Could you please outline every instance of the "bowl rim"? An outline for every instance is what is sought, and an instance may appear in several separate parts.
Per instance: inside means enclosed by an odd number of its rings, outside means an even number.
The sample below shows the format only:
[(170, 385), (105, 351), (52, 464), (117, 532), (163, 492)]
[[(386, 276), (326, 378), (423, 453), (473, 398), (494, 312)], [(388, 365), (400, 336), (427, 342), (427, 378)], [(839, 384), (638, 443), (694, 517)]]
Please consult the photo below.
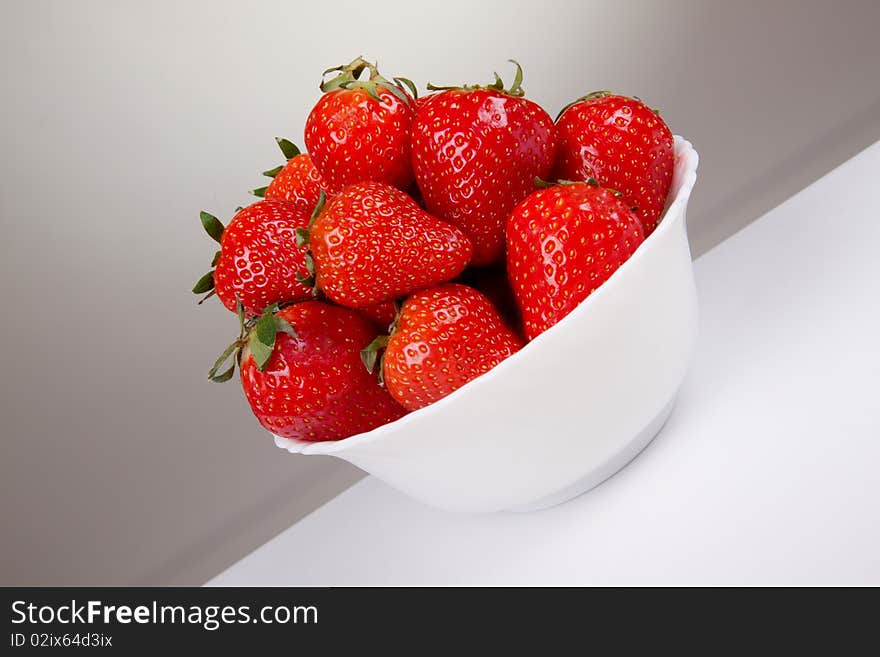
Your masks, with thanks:
[(676, 134), (674, 140), (675, 160), (684, 159), (684, 170), (679, 188), (674, 198), (669, 200), (657, 227), (625, 262), (599, 287), (563, 318), (529, 342), (521, 349), (485, 373), (470, 381), (448, 395), (431, 404), (371, 430), (333, 441), (305, 441), (273, 435), (276, 446), (289, 452), (310, 455), (332, 455), (379, 440), (387, 433), (398, 430), (430, 413), (444, 412), (445, 407), (455, 403), (462, 394), (467, 394), (496, 377), (503, 376), (505, 371), (530, 351), (529, 346), (534, 343), (542, 343), (550, 338), (559, 326), (576, 321), (572, 318), (587, 312), (590, 306), (596, 303), (596, 299), (607, 295), (622, 277), (620, 273), (632, 269), (651, 247), (647, 246), (660, 240), (658, 236), (675, 229), (676, 221), (663, 221), (676, 208), (672, 216), (680, 216), (684, 222), (684, 212), (676, 211), (688, 201), (697, 178), (696, 174), (700, 157), (690, 141)]

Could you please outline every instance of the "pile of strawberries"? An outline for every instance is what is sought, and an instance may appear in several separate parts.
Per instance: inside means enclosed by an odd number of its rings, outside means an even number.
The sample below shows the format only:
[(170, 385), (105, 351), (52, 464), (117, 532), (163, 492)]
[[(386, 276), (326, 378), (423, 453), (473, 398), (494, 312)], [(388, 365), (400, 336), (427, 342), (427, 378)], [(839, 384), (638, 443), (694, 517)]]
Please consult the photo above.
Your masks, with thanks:
[(220, 244), (210, 270), (192, 291), (216, 297), (239, 318), (239, 335), (210, 370), (211, 381), (229, 381), (238, 363), (244, 392), (259, 422), (273, 434), (307, 441), (336, 440), (372, 429), (434, 402), (494, 367), (565, 316), (625, 262), (660, 221), (673, 174), (673, 135), (657, 113), (636, 99), (598, 91), (569, 104), (556, 119), (524, 96), (520, 64), (509, 89), (497, 75), (489, 86), (428, 87), (429, 95), (419, 98), (414, 83), (404, 78), (385, 79), (372, 64), (360, 58), (324, 73), (320, 97), (305, 123), (305, 154), (286, 139), (277, 140), (287, 163), (265, 172), (272, 182), (252, 192), (263, 199), (238, 211), (226, 227), (208, 212), (200, 214), (205, 231)]

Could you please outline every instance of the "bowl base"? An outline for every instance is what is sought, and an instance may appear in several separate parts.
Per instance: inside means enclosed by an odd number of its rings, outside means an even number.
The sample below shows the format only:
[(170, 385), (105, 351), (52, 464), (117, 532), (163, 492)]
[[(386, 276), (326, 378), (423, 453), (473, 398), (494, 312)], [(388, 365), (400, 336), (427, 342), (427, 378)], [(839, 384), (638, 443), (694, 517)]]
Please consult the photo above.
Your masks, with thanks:
[(556, 506), (573, 499), (591, 490), (618, 472), (634, 459), (642, 451), (646, 448), (663, 427), (673, 410), (677, 395), (672, 398), (649, 424), (632, 440), (619, 451), (587, 475), (557, 492), (531, 503), (507, 510), (514, 512), (527, 512), (540, 510)]

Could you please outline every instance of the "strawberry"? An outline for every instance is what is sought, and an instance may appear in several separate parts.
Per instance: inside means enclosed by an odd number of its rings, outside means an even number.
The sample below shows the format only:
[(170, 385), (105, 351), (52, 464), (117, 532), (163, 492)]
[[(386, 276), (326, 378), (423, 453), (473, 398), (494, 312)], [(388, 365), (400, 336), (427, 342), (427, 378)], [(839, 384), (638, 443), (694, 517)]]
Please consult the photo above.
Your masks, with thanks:
[(422, 109), (426, 105), (433, 101), (439, 94), (437, 93), (431, 93), (424, 96), (419, 97), (415, 97), (414, 104), (414, 110), (416, 113)]
[(373, 323), (380, 332), (388, 331), (395, 320), (398, 310), (396, 301), (386, 301), (357, 309), (359, 313)]
[(415, 293), (404, 302), (398, 319), (390, 337), (377, 339), (363, 352), (364, 363), (370, 371), (375, 365), (377, 349), (387, 343), (381, 365), (384, 383), (395, 400), (408, 410), (416, 410), (437, 401), (489, 370), (522, 347), (524, 343), (504, 322), (498, 312), (484, 295), (469, 287), (459, 284), (446, 284)]
[(535, 178), (550, 175), (556, 151), (555, 130), (552, 119), (539, 105), (523, 97), (521, 67), (515, 62), (517, 68), (514, 83), (508, 91), (496, 73), (496, 83), (485, 87), (473, 86), (458, 88), (427, 87), (439, 91), (419, 106), (413, 126), (412, 139), (412, 158), (415, 175), (428, 211), (462, 229), (474, 243), (473, 265), (484, 265), (497, 261), (503, 257), (505, 223), (512, 208), (536, 189)]
[[(359, 352), (376, 335), (372, 325), (355, 311), (315, 301), (308, 301), (277, 310), (277, 305), (271, 306), (257, 319), (245, 320), (243, 308), (239, 312), (241, 331), (239, 337), (223, 354), (209, 373), (210, 380), (225, 381), (231, 377), (238, 361), (242, 386), (253, 412), (264, 428), (276, 435), (307, 441), (336, 440), (364, 432), (397, 419), (406, 413), (379, 383), (378, 377), (364, 370)], [(224, 371), (219, 371), (231, 357), (232, 365)]]
[(589, 183), (568, 183), (537, 191), (516, 207), (511, 215), (507, 228), (507, 262), (510, 279), (522, 315), (526, 337), (531, 340), (564, 317), (597, 288), (634, 252), (644, 239), (644, 231), (640, 221), (624, 201), (613, 191), (602, 188), (594, 180)]
[(561, 113), (556, 122), (559, 141), (559, 149), (553, 176), (561, 180), (584, 181), (594, 177), (601, 185), (620, 191), (628, 203), (636, 208), (648, 236), (660, 221), (672, 180), (674, 164), (673, 137), (669, 128), (656, 112), (637, 99), (597, 91), (567, 106)]
[(299, 151), (298, 147), (287, 139), (276, 138), (277, 143), (287, 159), (287, 163), (262, 173), (273, 180), (267, 186), (251, 191), (254, 196), (287, 201), (293, 204), (301, 211), (310, 214), (318, 202), (319, 195), (322, 190), (330, 197), (335, 191), (318, 172), (310, 156)]
[(316, 271), (317, 286), (334, 302), (351, 308), (361, 308), (400, 297), (414, 291), (453, 279), (465, 268), (471, 256), (472, 247), (467, 237), (455, 227), (428, 214), (403, 192), (391, 186), (376, 182), (367, 182), (347, 187), (320, 210), (308, 233), (301, 232), (301, 243), (310, 245)]
[(497, 310), (507, 324), (518, 334), (522, 335), (522, 324), (516, 300), (505, 269), (502, 262), (502, 266), (480, 267), (469, 268), (455, 281), (473, 288), (485, 295)]
[[(305, 129), (305, 143), (317, 169), (331, 187), (340, 188), (346, 185), (367, 181), (378, 181), (404, 189), (412, 182), (413, 176), (410, 162), (410, 133), (413, 117), (412, 98), (401, 86), (405, 85), (415, 91), (415, 86), (404, 78), (395, 78), (395, 82), (390, 82), (380, 75), (375, 65), (358, 58), (349, 65), (330, 69), (324, 72), (339, 71), (337, 76), (321, 84), (321, 90), (325, 92), (315, 105), (307, 119)], [(368, 80), (358, 80), (365, 70), (370, 71)]]
[(209, 235), (220, 243), (220, 249), (215, 255), (213, 264), (217, 267), (201, 278), (193, 289), (193, 293), (215, 293), (227, 309), (235, 311), (237, 299), (241, 300), (248, 316), (260, 314), (269, 304), (299, 301), (311, 298), (313, 289), (301, 281), (309, 277), (307, 249), (296, 244), (296, 229), (306, 227), (310, 215), (291, 203), (275, 200), (263, 200), (239, 210), (226, 228), (215, 216), (201, 212), (202, 223)]

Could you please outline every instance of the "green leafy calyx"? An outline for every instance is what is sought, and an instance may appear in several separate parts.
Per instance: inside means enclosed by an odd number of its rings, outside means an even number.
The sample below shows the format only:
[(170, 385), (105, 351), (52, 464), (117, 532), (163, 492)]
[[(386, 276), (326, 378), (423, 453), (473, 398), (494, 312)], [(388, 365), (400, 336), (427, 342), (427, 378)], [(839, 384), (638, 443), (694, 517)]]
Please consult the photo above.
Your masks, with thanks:
[[(356, 57), (350, 64), (329, 68), (323, 72), (320, 87), (322, 92), (327, 93), (341, 89), (347, 90), (360, 89), (366, 91), (371, 98), (380, 103), (390, 103), (391, 101), (379, 95), (380, 88), (385, 89), (391, 93), (402, 102), (407, 105), (412, 104), (412, 98), (404, 91), (404, 87), (408, 88), (413, 97), (417, 97), (417, 91), (414, 83), (407, 78), (395, 77), (390, 81), (381, 75), (375, 63), (371, 63), (360, 57)], [(369, 74), (367, 79), (360, 79), (365, 70)], [(325, 79), (329, 73), (336, 73), (329, 80)]]
[[(555, 120), (558, 120), (567, 109), (578, 103), (585, 101), (590, 101), (599, 99), (610, 96), (619, 96), (619, 95), (607, 90), (598, 90), (585, 95), (574, 100), (569, 103), (562, 108), (557, 115)], [(645, 103), (637, 96), (632, 96), (631, 99), (643, 104)], [(648, 108), (657, 115), (661, 114), (657, 108)]]
[[(275, 139), (287, 162), (293, 158), (301, 154), (300, 149), (292, 142), (286, 138), (276, 137)], [(262, 172), (263, 176), (274, 179), (286, 166), (282, 164)], [(260, 198), (265, 198), (265, 196), (268, 186), (264, 186), (250, 191), (249, 193)]]
[[(200, 221), (206, 233), (214, 240), (218, 243), (221, 243), (222, 235), (225, 229), (224, 225), (213, 215), (205, 211), (200, 211)], [(214, 271), (216, 270), (212, 269), (198, 280), (191, 290), (195, 294), (202, 294), (206, 295), (198, 302), (200, 304), (215, 294)], [(211, 266), (215, 268), (220, 257), (220, 251), (217, 251), (212, 260)]]
[(271, 304), (258, 316), (246, 319), (244, 308), (239, 299), (236, 308), (240, 326), (239, 336), (223, 351), (207, 374), (210, 381), (217, 382), (227, 382), (233, 375), (237, 363), (240, 367), (245, 346), (253, 357), (259, 371), (265, 371), (273, 353), (279, 332), (297, 338), (296, 332), (288, 321), (277, 315), (279, 304)]
[[(319, 198), (313, 211), (306, 227), (300, 227), (295, 230), (295, 238), (297, 246), (301, 248), (308, 247), (310, 241), (312, 228), (324, 207), (327, 199), (325, 192), (322, 189), (319, 194)], [(298, 273), (296, 277), (299, 282), (305, 286), (312, 288), (312, 295), (317, 298), (321, 293), (317, 285), (315, 264), (310, 250), (306, 250), (304, 257), (304, 263), (307, 273), (305, 275)]]
[(395, 317), (388, 329), (388, 335), (379, 335), (368, 345), (360, 351), (361, 360), (368, 372), (372, 373), (378, 364), (378, 380), (380, 385), (384, 386), (384, 365), (385, 351), (391, 338), (397, 330), (397, 327), (400, 320), (402, 305), (401, 300), (395, 300)]
[(276, 137), (276, 141), (286, 160), (289, 160), (301, 154), (300, 149), (292, 142), (286, 138)]
[(213, 215), (204, 211), (200, 211), (200, 219), (203, 227), (210, 237), (220, 244), (222, 236), (225, 226)]
[(372, 373), (380, 356), (380, 352), (384, 350), (388, 343), (389, 335), (380, 335), (373, 340), (370, 344), (363, 348), (360, 352), (361, 359), (368, 372)]
[(576, 181), (560, 179), (553, 181), (546, 181), (536, 176), (534, 179), (535, 186), (539, 189), (545, 189), (560, 186), (564, 186), (581, 185), (585, 184), (590, 186), (604, 189), (619, 198), (624, 195), (615, 189), (607, 187), (603, 187), (596, 178), (590, 177), (585, 181)]
[(525, 92), (522, 86), (523, 76), (522, 66), (515, 60), (510, 59), (509, 62), (515, 65), (514, 81), (509, 88), (505, 88), (503, 81), (496, 71), (494, 74), (494, 82), (484, 85), (437, 86), (429, 83), (426, 88), (430, 91), (463, 90), (465, 91), (486, 90), (490, 90), (510, 96), (515, 97), (523, 97)]

